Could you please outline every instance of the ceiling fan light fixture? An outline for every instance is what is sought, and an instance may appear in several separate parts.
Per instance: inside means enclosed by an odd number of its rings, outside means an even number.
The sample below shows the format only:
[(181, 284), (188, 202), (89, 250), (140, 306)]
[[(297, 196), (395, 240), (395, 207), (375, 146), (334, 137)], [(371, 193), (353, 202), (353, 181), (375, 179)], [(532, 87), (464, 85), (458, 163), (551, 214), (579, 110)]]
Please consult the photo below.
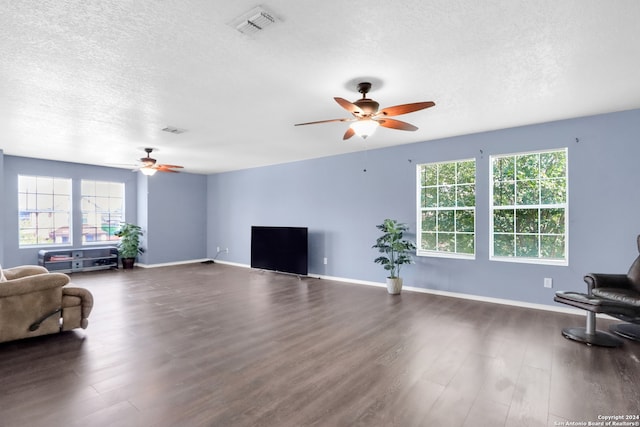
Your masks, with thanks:
[(379, 125), (377, 121), (369, 119), (362, 119), (356, 121), (352, 123), (350, 127), (354, 131), (356, 135), (364, 139), (373, 134)]
[(157, 170), (149, 166), (145, 166), (145, 167), (140, 168), (140, 172), (145, 175), (148, 176), (153, 176), (156, 172)]

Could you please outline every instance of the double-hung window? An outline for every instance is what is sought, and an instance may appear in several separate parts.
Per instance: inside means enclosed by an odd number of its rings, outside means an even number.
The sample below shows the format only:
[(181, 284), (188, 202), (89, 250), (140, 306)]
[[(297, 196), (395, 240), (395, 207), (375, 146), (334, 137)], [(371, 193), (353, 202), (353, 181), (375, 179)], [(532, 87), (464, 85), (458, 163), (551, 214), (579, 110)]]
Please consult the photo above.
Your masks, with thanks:
[(564, 265), (568, 264), (567, 248), (568, 226), (568, 194), (567, 148), (558, 150), (491, 156), (492, 174), (490, 228), (490, 259), (495, 260)]
[(68, 245), (72, 244), (71, 227), (71, 198), (72, 192), (71, 179), (52, 177), (18, 175), (19, 247), (53, 245)]
[(114, 234), (118, 229), (121, 223), (124, 219), (124, 183), (86, 180), (81, 180), (81, 187), (82, 232), (82, 244), (97, 242), (101, 242), (118, 239)]
[(439, 256), (474, 259), (475, 255), (475, 184), (476, 166), (475, 159), (458, 161), (423, 164), (417, 165), (418, 212), (417, 255)]

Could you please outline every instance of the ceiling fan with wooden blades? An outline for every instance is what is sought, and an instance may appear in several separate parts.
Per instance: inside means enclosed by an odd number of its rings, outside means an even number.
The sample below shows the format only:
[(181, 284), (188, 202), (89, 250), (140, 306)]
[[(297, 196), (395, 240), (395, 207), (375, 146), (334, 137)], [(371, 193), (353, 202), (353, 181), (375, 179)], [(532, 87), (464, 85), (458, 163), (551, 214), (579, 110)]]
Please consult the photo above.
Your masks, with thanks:
[(145, 148), (144, 150), (148, 155), (139, 159), (140, 166), (135, 169), (146, 175), (150, 176), (155, 174), (157, 171), (161, 172), (178, 173), (180, 172), (172, 169), (182, 169), (183, 166), (167, 164), (157, 164), (156, 159), (149, 157), (153, 150), (152, 148)]
[(353, 102), (347, 100), (339, 97), (334, 97), (334, 100), (342, 107), (354, 116), (349, 118), (323, 120), (296, 124), (296, 126), (334, 122), (353, 122), (343, 136), (343, 140), (347, 140), (353, 136), (357, 135), (365, 139), (374, 132), (377, 127), (380, 126), (392, 129), (408, 131), (414, 131), (418, 129), (416, 126), (399, 120), (388, 118), (417, 111), (435, 106), (433, 101), (403, 104), (385, 108), (379, 110), (379, 103), (371, 99), (367, 98), (367, 94), (370, 90), (372, 85), (368, 82), (362, 82), (357, 85), (358, 92), (362, 94), (362, 98)]

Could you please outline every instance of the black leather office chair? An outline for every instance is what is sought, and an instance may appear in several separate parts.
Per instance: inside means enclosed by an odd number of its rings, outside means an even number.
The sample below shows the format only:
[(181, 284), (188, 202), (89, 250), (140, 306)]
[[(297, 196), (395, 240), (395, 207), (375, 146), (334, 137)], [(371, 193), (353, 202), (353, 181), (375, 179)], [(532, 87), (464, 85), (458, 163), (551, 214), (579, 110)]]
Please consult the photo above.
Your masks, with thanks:
[[(609, 330), (619, 336), (633, 340), (640, 341), (640, 256), (638, 256), (631, 266), (627, 274), (615, 274), (591, 273), (583, 276), (588, 288), (588, 294), (562, 291), (557, 292), (554, 300), (566, 304), (587, 310), (587, 323), (585, 328), (565, 328), (562, 333), (565, 337), (589, 344), (612, 347), (619, 346), (622, 342), (612, 335), (601, 331), (597, 331), (595, 327), (596, 313), (604, 313), (622, 320), (626, 323), (612, 325)], [(637, 239), (638, 250), (640, 253), (640, 235)]]

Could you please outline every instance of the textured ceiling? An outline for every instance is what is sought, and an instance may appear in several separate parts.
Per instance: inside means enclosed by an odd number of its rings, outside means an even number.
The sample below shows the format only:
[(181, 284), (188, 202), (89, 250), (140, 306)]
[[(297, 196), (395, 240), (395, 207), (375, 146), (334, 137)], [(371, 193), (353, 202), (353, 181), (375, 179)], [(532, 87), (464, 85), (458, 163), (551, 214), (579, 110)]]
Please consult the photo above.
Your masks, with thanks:
[[(424, 0), (348, 2), (341, 0), (306, 1), (274, 0), (262, 4), (280, 21), (261, 32), (247, 37), (229, 23), (258, 4), (244, 0), (217, 2), (203, 0), (127, 1), (52, 0), (12, 1), (0, 1), (0, 147), (6, 154), (109, 166), (131, 164), (144, 155), (142, 147), (157, 147), (153, 156), (161, 163), (181, 164), (191, 173), (211, 173), (272, 164), (594, 114), (640, 108), (640, 0), (498, 0), (475, 2), (463, 0)], [(436, 107), (399, 117), (419, 127), (415, 133), (381, 128), (365, 142), (357, 138), (341, 141), (348, 124), (336, 123), (294, 127), (294, 123), (350, 116), (332, 98), (336, 96), (356, 101), (355, 82), (365, 76), (375, 80), (370, 96), (384, 107), (409, 102), (436, 101)], [(178, 135), (160, 131), (168, 125), (188, 130)]]

